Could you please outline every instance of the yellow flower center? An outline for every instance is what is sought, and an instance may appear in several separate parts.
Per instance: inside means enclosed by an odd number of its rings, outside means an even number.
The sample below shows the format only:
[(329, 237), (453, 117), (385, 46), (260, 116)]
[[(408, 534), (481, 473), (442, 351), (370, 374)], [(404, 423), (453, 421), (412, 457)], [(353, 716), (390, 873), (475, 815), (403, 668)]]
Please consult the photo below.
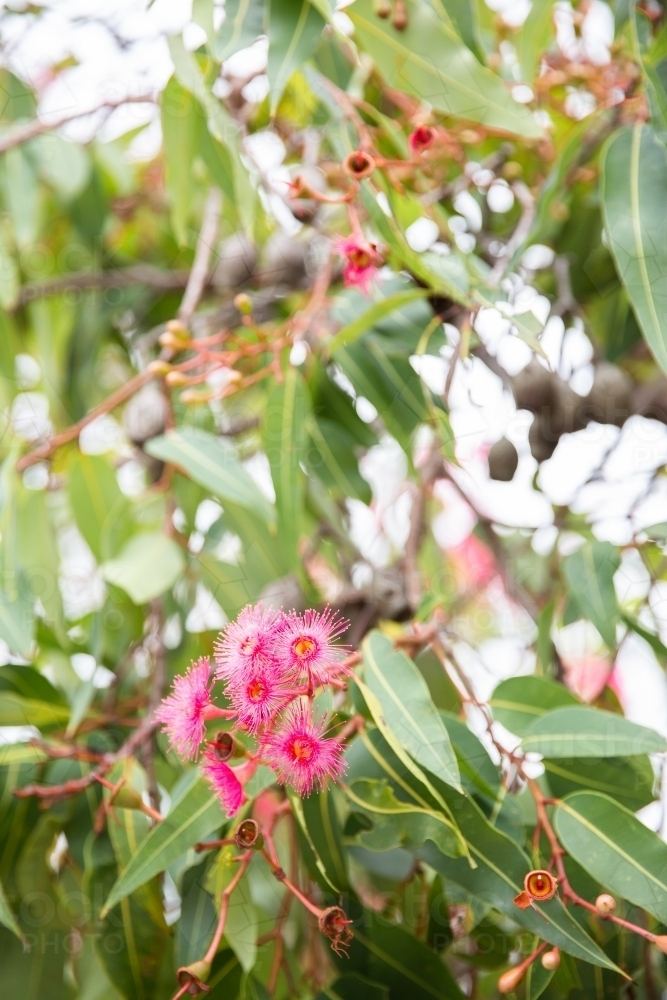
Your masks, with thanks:
[(249, 683), (247, 690), (248, 696), (251, 701), (256, 702), (261, 700), (265, 694), (266, 690), (266, 687), (263, 681), (257, 679)]
[(301, 637), (295, 642), (293, 647), (295, 655), (300, 658), (303, 658), (312, 653), (315, 648), (315, 643), (312, 639), (305, 637)]
[(311, 743), (308, 739), (297, 737), (292, 741), (291, 748), (292, 755), (295, 761), (309, 761), (313, 754), (313, 747)]

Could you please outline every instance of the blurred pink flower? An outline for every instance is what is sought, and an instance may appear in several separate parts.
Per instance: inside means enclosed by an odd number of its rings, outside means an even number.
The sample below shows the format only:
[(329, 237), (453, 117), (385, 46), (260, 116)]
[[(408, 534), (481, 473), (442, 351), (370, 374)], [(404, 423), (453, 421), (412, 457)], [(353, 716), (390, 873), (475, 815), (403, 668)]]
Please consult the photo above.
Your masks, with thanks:
[(448, 549), (447, 554), (452, 562), (459, 585), (468, 590), (483, 589), (497, 574), (497, 567), (492, 551), (472, 532), (466, 539), (457, 545)]
[(163, 724), (163, 730), (167, 733), (172, 748), (183, 757), (192, 758), (197, 756), (199, 746), (204, 738), (207, 709), (211, 705), (209, 680), (210, 672), (209, 657), (203, 657), (193, 664), (185, 674), (174, 678), (172, 693), (163, 700), (156, 713), (156, 720)]
[(561, 652), (561, 661), (563, 666), (565, 683), (576, 695), (586, 702), (591, 702), (602, 692), (610, 677), (612, 669), (612, 663), (608, 656), (592, 654), (580, 656), (564, 656)]
[(343, 774), (346, 766), (343, 757), (343, 748), (337, 740), (324, 737), (324, 722), (313, 720), (309, 709), (301, 702), (286, 714), (280, 730), (268, 734), (264, 737), (261, 748), (264, 759), (276, 772), (280, 783), (289, 784), (302, 796), (308, 795), (314, 787), (321, 787), (327, 777), (337, 778)]
[(343, 273), (344, 284), (348, 287), (356, 287), (365, 295), (369, 294), (371, 284), (374, 280), (383, 261), (374, 244), (368, 242), (359, 236), (352, 235), (348, 237), (339, 237), (334, 244), (334, 250), (337, 254), (346, 258)]

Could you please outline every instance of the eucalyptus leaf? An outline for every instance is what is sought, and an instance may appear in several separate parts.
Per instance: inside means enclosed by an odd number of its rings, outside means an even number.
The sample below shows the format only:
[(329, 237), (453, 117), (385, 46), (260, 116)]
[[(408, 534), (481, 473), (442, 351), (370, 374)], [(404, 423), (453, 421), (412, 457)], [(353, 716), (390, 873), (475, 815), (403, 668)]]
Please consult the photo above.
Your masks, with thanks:
[(136, 535), (128, 541), (116, 558), (109, 560), (102, 565), (102, 572), (105, 579), (126, 592), (135, 604), (140, 605), (146, 603), (170, 589), (184, 570), (185, 560), (182, 549), (176, 543), (161, 532), (144, 532)]
[(521, 745), (523, 752), (537, 752), (552, 758), (618, 757), (662, 752), (667, 749), (667, 740), (652, 729), (640, 726), (612, 713), (581, 706), (556, 709), (537, 719), (527, 731)]
[(614, 650), (616, 643), (616, 626), (619, 620), (619, 611), (613, 579), (614, 575), (620, 564), (620, 556), (617, 549), (608, 542), (592, 541), (585, 544), (563, 560), (563, 571), (568, 592), (571, 598), (576, 604), (582, 616), (590, 620), (596, 628), (609, 648)]

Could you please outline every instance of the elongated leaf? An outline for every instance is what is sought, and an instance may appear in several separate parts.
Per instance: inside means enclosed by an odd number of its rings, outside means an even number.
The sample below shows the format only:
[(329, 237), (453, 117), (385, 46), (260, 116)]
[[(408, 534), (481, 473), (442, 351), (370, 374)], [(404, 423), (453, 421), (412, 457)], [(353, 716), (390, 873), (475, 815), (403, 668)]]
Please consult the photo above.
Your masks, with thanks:
[[(519, 910), (512, 901), (522, 887), (525, 875), (532, 867), (531, 861), (520, 846), (507, 835), (490, 824), (475, 803), (442, 783), (438, 783), (449, 803), (474, 863), (474, 868), (466, 857), (451, 858), (442, 853), (431, 841), (417, 851), (418, 855), (448, 880), (462, 887), (466, 892), (500, 910), (522, 926), (574, 956), (607, 968), (616, 968), (557, 898), (526, 910)], [(358, 778), (386, 779), (400, 801), (411, 801), (424, 808), (436, 808), (431, 793), (423, 787), (377, 730), (364, 734), (347, 751), (348, 779), (352, 786)]]
[(41, 729), (50, 729), (60, 727), (67, 723), (70, 712), (69, 707), (63, 705), (22, 697), (14, 692), (5, 690), (0, 693), (0, 726), (20, 726), (31, 725)]
[(362, 846), (375, 851), (387, 851), (397, 847), (420, 848), (428, 839), (436, 844), (441, 851), (450, 856), (457, 856), (460, 852), (457, 829), (445, 816), (417, 806), (399, 801), (388, 784), (378, 780), (359, 779), (345, 789), (352, 805), (368, 816), (374, 827), (370, 830), (361, 832), (356, 839)]
[(264, 30), (264, 0), (228, 0), (225, 4), (225, 19), (216, 36), (213, 43), (213, 51), (217, 60), (223, 62), (236, 52), (249, 46)]
[(627, 758), (613, 758), (553, 759), (545, 758), (543, 762), (551, 791), (556, 797), (561, 798), (576, 791), (587, 790), (602, 792), (633, 811), (637, 810), (649, 804), (654, 798), (653, 791), (655, 776), (648, 756), (636, 756)]
[(565, 558), (563, 562), (563, 571), (568, 592), (583, 616), (592, 622), (609, 648), (614, 650), (616, 643), (616, 628), (619, 618), (619, 610), (614, 586), (613, 577), (620, 564), (620, 556), (617, 549), (608, 542), (593, 541), (586, 543), (575, 552)]
[(658, 364), (667, 372), (667, 247), (664, 240), (664, 233), (667, 222), (667, 152), (649, 125), (640, 123), (617, 131), (608, 142), (602, 156), (601, 191), (605, 225), (618, 274), (627, 291), (643, 334)]
[(526, 137), (538, 137), (542, 132), (528, 111), (514, 101), (499, 78), (481, 65), (448, 25), (429, 5), (423, 3), (410, 5), (408, 25), (405, 31), (399, 32), (392, 26), (391, 21), (378, 18), (374, 11), (372, 0), (357, 0), (348, 13), (355, 26), (355, 39), (374, 59), (379, 71), (389, 85), (420, 98), (426, 97), (431, 105), (441, 111), (483, 124), (491, 128)]
[(151, 455), (176, 466), (192, 479), (219, 497), (244, 507), (258, 515), (267, 524), (272, 522), (273, 514), (271, 506), (239, 461), (232, 446), (206, 432), (183, 427), (148, 442), (144, 449)]
[(2, 884), (0, 882), (0, 923), (7, 928), (21, 940), (25, 940), (23, 934), (12, 911), (5, 894)]
[(20, 591), (15, 593), (12, 597), (0, 591), (0, 639), (4, 640), (12, 651), (22, 657), (28, 659), (31, 653), (34, 628), (34, 617), (32, 609), (32, 603), (22, 591), (27, 588), (22, 587)]
[(218, 800), (203, 779), (197, 778), (173, 804), (168, 816), (153, 828), (120, 874), (105, 904), (103, 914), (105, 914), (121, 900), (157, 874), (167, 869), (171, 863), (195, 843), (204, 838), (223, 824), (225, 819)]
[[(245, 972), (249, 972), (254, 967), (257, 951), (257, 912), (250, 896), (248, 878), (243, 878), (230, 896), (228, 913), (225, 925), (225, 937)], [(209, 871), (206, 884), (216, 906), (219, 912), (221, 894), (231, 881), (238, 867), (234, 860), (237, 853), (234, 849), (227, 847), (219, 851), (216, 861)]]
[(374, 630), (364, 641), (363, 650), (366, 683), (379, 702), (386, 725), (395, 733), (401, 744), (417, 762), (448, 784), (460, 790), (460, 776), (455, 754), (446, 729), (430, 697), (427, 685), (415, 664), (401, 651), (395, 649), (390, 639)]
[(263, 435), (276, 495), (279, 535), (292, 565), (296, 565), (299, 560), (297, 544), (303, 529), (304, 476), (301, 467), (305, 457), (307, 418), (310, 406), (306, 388), (302, 376), (295, 367), (290, 367), (285, 374), (282, 384), (275, 385), (269, 396), (263, 424)]
[(519, 736), (525, 735), (535, 720), (555, 709), (561, 707), (579, 705), (578, 701), (567, 688), (547, 678), (538, 676), (510, 678), (502, 682), (496, 687), (489, 702), (495, 718), (510, 731)]
[(592, 792), (576, 792), (557, 804), (556, 816), (556, 830), (564, 847), (593, 877), (610, 891), (645, 909), (663, 923), (667, 922), (667, 845), (629, 811), (603, 794)]
[(171, 220), (175, 237), (180, 245), (186, 245), (188, 238), (188, 222), (192, 211), (191, 188), (191, 168), (199, 127), (199, 118), (203, 116), (201, 109), (192, 93), (181, 84), (176, 77), (171, 77), (163, 93), (161, 103), (161, 118), (166, 164), (166, 184), (171, 210)]
[(663, 752), (667, 747), (667, 740), (653, 730), (640, 726), (612, 713), (581, 706), (557, 709), (537, 719), (531, 726), (523, 740), (521, 746), (524, 752), (534, 751), (553, 758), (599, 757), (614, 757)]
[(300, 808), (295, 811), (295, 815), (306, 831), (309, 845), (316, 855), (319, 869), (324, 872), (327, 884), (339, 892), (349, 889), (347, 865), (347, 856), (343, 846), (341, 829), (331, 789), (326, 788), (300, 801)]
[(275, 112), (283, 92), (293, 72), (301, 67), (313, 54), (326, 23), (314, 5), (308, 0), (269, 0), (269, 12), (267, 30), (269, 41), (269, 48), (267, 72), (270, 86), (270, 104), (271, 114)]
[(360, 316), (340, 329), (332, 339), (328, 346), (329, 353), (333, 354), (340, 348), (352, 343), (374, 326), (382, 319), (403, 306), (415, 300), (428, 296), (429, 290), (415, 287), (394, 294), (375, 302)]
[(362, 928), (355, 928), (355, 938), (368, 952), (368, 973), (372, 979), (387, 984), (391, 1000), (400, 1000), (408, 997), (413, 1000), (463, 1000), (464, 995), (447, 967), (434, 951), (403, 928), (389, 925), (375, 918)]
[(161, 532), (145, 532), (133, 537), (123, 548), (117, 558), (105, 562), (102, 567), (102, 572), (106, 580), (124, 590), (136, 605), (144, 604), (168, 590), (176, 581), (184, 569), (185, 561), (182, 549), (172, 540)]
[(176, 927), (175, 956), (177, 968), (197, 960), (205, 953), (212, 938), (217, 922), (217, 915), (211, 894), (205, 889), (206, 862), (185, 871), (181, 888), (182, 905), (180, 917)]
[(316, 1000), (390, 1000), (385, 984), (376, 983), (364, 976), (354, 973), (347, 973), (342, 976), (324, 990), (317, 994)]
[(308, 430), (311, 441), (307, 459), (308, 467), (331, 489), (344, 498), (356, 497), (367, 503), (371, 501), (371, 491), (368, 483), (361, 476), (357, 459), (354, 451), (356, 443), (351, 433), (339, 424), (325, 418), (313, 418), (308, 423)]
[(70, 469), (69, 482), (69, 493), (73, 511), (78, 527), (98, 562), (113, 557), (130, 534), (132, 526), (129, 502), (121, 492), (113, 469), (107, 461), (99, 456), (79, 454), (75, 458)]

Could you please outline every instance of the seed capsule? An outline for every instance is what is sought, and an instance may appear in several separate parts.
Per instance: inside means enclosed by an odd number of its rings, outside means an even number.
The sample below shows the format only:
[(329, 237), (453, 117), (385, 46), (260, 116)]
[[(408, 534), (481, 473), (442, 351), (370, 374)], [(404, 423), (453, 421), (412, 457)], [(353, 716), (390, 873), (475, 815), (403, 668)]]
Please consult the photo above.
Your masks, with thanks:
[(363, 179), (369, 176), (375, 168), (375, 163), (372, 157), (367, 153), (361, 150), (357, 150), (347, 156), (343, 162), (343, 170), (350, 176), (358, 180)]
[(528, 873), (524, 880), (524, 888), (528, 895), (534, 900), (542, 902), (549, 900), (555, 895), (557, 888), (557, 883), (555, 878), (546, 870), (535, 870)]
[(254, 819), (246, 819), (237, 828), (234, 838), (236, 845), (242, 850), (254, 849), (259, 851), (263, 845), (263, 839), (259, 825)]
[(543, 954), (541, 961), (543, 968), (550, 971), (557, 969), (560, 963), (560, 950), (555, 946), (553, 949)]

